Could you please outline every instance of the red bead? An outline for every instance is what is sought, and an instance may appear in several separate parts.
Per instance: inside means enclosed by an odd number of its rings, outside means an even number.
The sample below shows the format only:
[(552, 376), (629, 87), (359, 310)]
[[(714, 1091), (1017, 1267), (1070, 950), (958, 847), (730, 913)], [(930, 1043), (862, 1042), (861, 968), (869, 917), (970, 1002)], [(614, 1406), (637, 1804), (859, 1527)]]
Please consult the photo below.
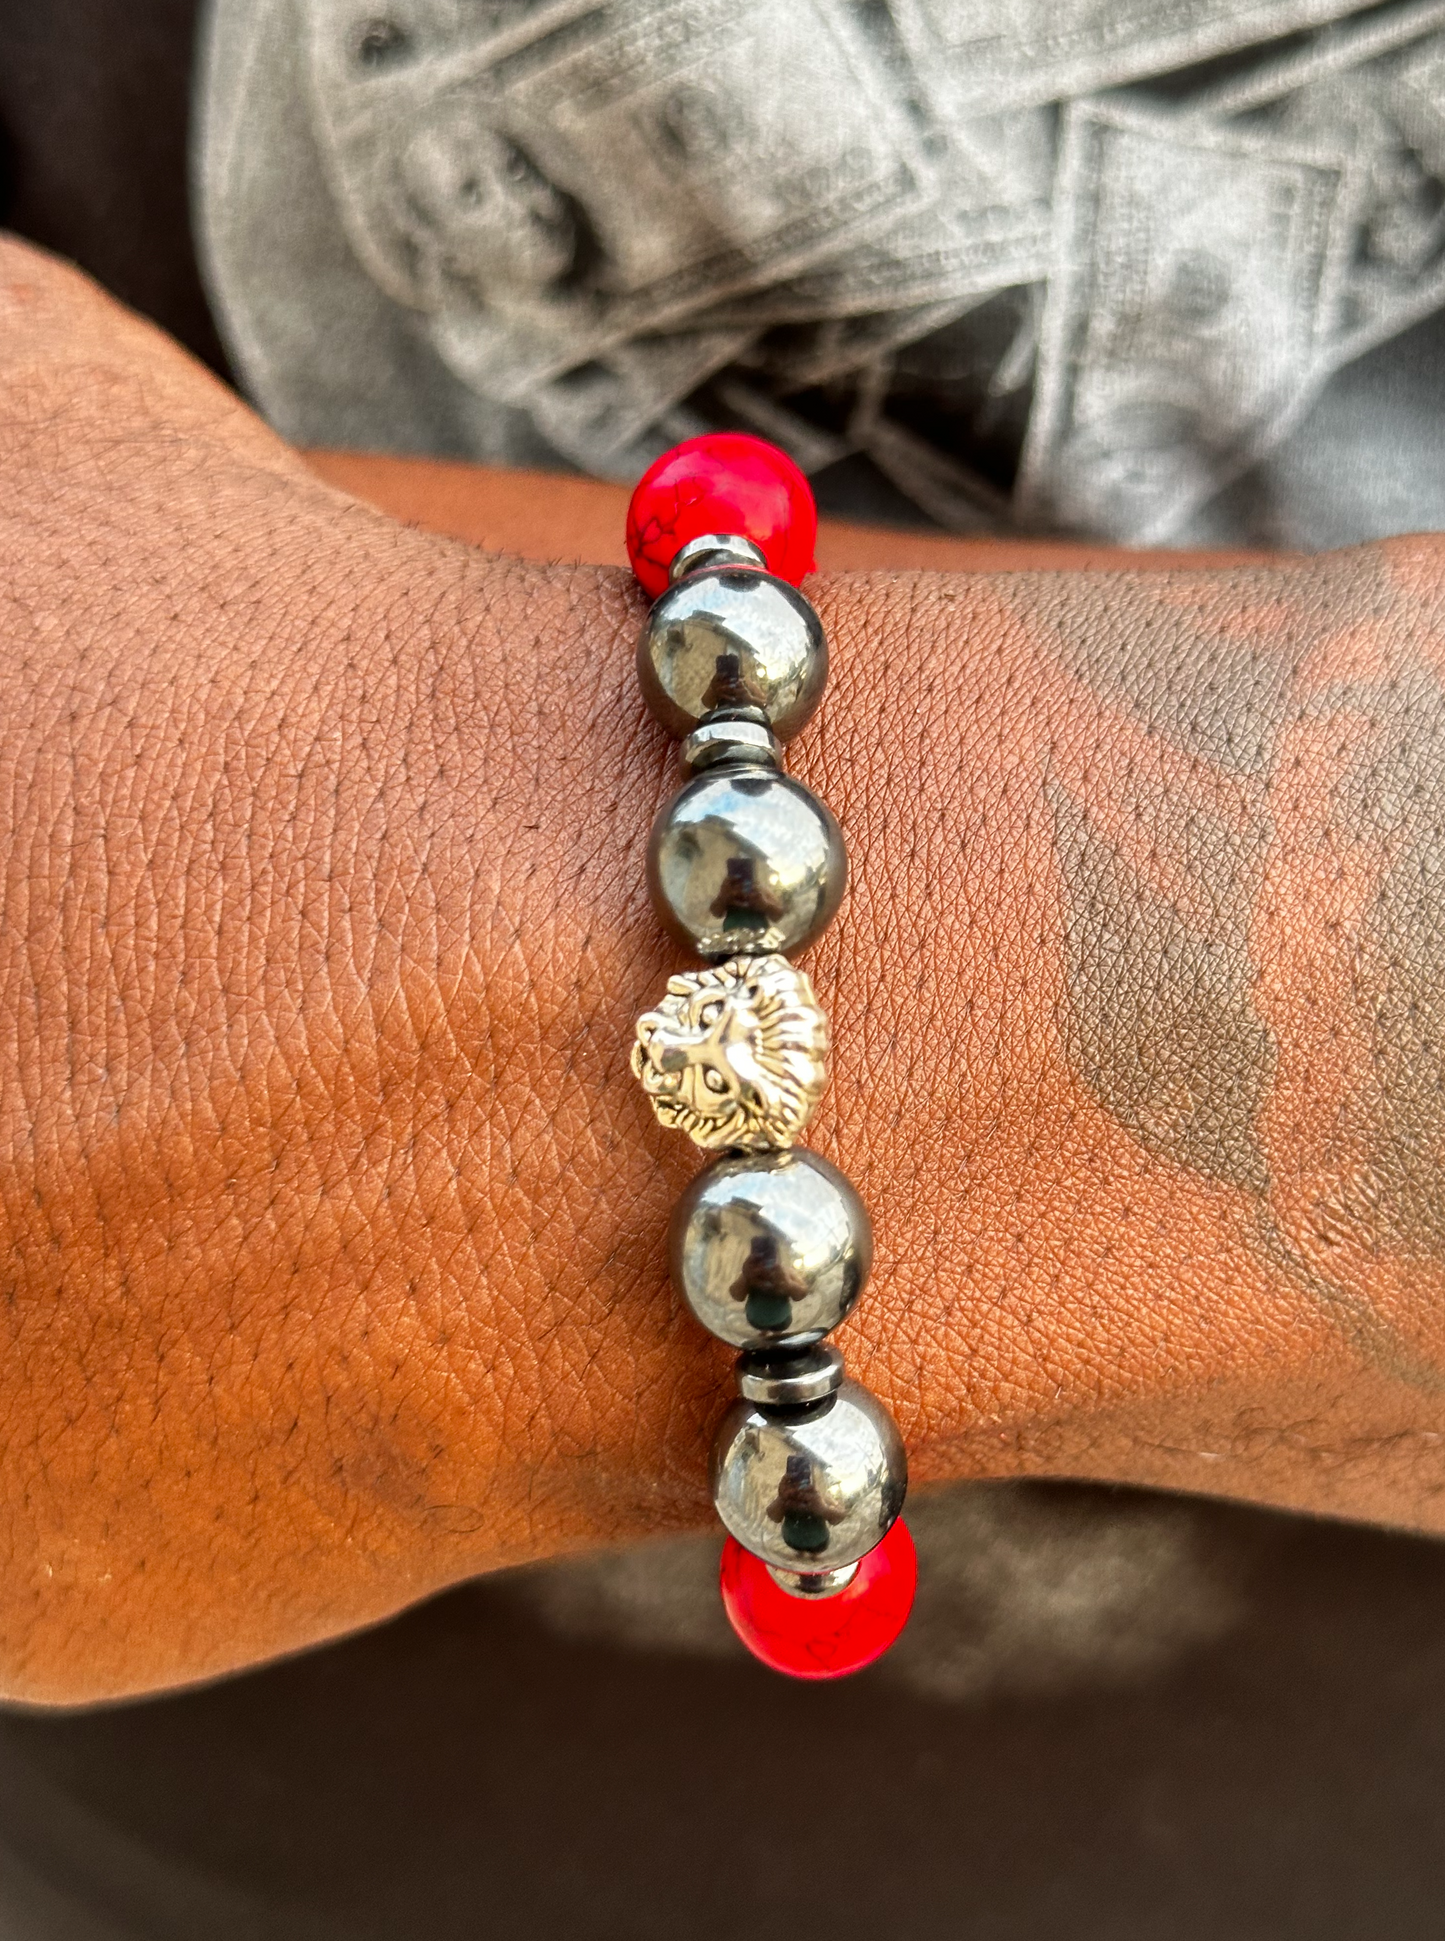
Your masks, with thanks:
[(693, 538), (716, 532), (743, 534), (762, 549), (770, 572), (796, 586), (815, 566), (817, 509), (806, 477), (785, 453), (748, 433), (709, 433), (683, 441), (657, 459), (639, 481), (629, 504), (626, 545), (637, 579), (653, 599), (667, 588), (669, 564), (682, 545)]
[(788, 1593), (771, 1577), (766, 1565), (729, 1537), (724, 1546), (720, 1576), (722, 1600), (732, 1626), (749, 1651), (773, 1669), (799, 1678), (819, 1680), (844, 1676), (860, 1670), (881, 1656), (901, 1634), (913, 1605), (917, 1576), (916, 1552), (910, 1534), (900, 1518), (880, 1544), (862, 1560), (850, 1585), (829, 1597), (807, 1598)]

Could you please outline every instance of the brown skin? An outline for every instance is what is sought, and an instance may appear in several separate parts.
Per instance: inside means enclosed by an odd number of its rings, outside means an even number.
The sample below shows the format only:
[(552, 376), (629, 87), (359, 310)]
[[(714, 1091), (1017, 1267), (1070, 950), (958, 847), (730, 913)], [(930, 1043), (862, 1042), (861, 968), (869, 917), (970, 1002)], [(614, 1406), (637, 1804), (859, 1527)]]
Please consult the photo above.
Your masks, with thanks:
[[(725, 1395), (727, 1355), (679, 1312), (662, 1268), (661, 1232), (695, 1155), (656, 1127), (626, 1068), (631, 1023), (676, 965), (642, 889), (646, 830), (675, 781), (675, 751), (641, 709), (630, 664), (641, 599), (617, 571), (501, 561), (397, 524), (330, 489), (175, 348), (50, 259), (0, 245), (0, 1019), (0, 1455), (0, 1691), (30, 1701), (77, 1702), (194, 1680), (338, 1634), (478, 1570), (707, 1522), (705, 1447)], [(855, 873), (844, 915), (807, 961), (835, 1025), (835, 1074), (812, 1141), (851, 1173), (875, 1213), (878, 1269), (843, 1345), (901, 1420), (916, 1479), (1047, 1473), (1120, 1478), (1445, 1529), (1444, 1093), (1445, 542), (1427, 537), (1283, 566), (821, 579), (813, 588), (835, 646), (835, 681), (792, 761), (842, 817)]]
[[(583, 477), (479, 467), (463, 463), (338, 450), (306, 452), (307, 466), (322, 478), (396, 518), (480, 547), (545, 563), (578, 562), (628, 567), (624, 536), (630, 487)], [(1177, 565), (1278, 562), (1285, 555), (1261, 552), (1204, 553), (1161, 549), (1140, 553), (1103, 545), (1062, 540), (971, 538), (870, 527), (823, 518), (816, 546), (816, 561), (822, 573), (890, 571), (967, 572), (1133, 567), (1149, 571)]]

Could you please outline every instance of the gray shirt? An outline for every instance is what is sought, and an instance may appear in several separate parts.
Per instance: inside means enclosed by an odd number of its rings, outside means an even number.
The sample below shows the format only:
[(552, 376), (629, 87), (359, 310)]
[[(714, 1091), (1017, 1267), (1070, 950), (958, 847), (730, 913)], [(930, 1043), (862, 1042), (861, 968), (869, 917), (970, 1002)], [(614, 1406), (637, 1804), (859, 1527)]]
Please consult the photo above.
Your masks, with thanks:
[(1131, 543), (1328, 545), (1445, 522), (1445, 469), (1439, 462), (1445, 281), (1445, 3), (1423, 0), (1360, 12), (1344, 0), (450, 0), (410, 0), (382, 15), (342, 0), (214, 0), (202, 65), (196, 168), (202, 251), (215, 308), (243, 383), (281, 431), (300, 441), (556, 467), (627, 479), (678, 437), (721, 424), (751, 427), (793, 451), (831, 509), (926, 520), (955, 531), (1067, 531)]

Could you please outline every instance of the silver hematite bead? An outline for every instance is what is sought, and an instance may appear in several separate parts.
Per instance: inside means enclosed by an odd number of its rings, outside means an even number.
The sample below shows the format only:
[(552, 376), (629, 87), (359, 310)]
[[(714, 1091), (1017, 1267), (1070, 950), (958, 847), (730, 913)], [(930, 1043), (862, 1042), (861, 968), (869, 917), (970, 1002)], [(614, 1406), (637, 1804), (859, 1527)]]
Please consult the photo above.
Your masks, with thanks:
[(753, 1156), (724, 1158), (707, 1167), (691, 1183), (676, 1206), (668, 1236), (673, 1282), (697, 1320), (715, 1336), (740, 1348), (800, 1347), (820, 1339), (847, 1317), (864, 1286), (873, 1255), (869, 1218), (855, 1190), (839, 1170), (815, 1153), (800, 1149)]
[(680, 753), (683, 764), (693, 774), (722, 764), (740, 762), (776, 768), (781, 764), (782, 745), (766, 725), (754, 719), (719, 714), (711, 716), (684, 739)]
[(735, 1377), (741, 1397), (769, 1408), (790, 1408), (822, 1401), (836, 1394), (845, 1378), (843, 1356), (832, 1343), (822, 1342), (801, 1349), (779, 1350), (744, 1350), (736, 1360)]
[(686, 735), (714, 710), (755, 711), (783, 741), (795, 735), (816, 709), (827, 677), (828, 655), (821, 624), (809, 603), (787, 583), (757, 570), (725, 566), (692, 572), (666, 590), (654, 604), (639, 641), (637, 663), (643, 694), (656, 717), (675, 735)]
[(720, 1519), (740, 1544), (770, 1565), (796, 1571), (827, 1571), (849, 1564), (870, 1552), (886, 1535), (902, 1508), (907, 1486), (907, 1459), (896, 1427), (884, 1406), (866, 1388), (846, 1379), (832, 1399), (797, 1409), (772, 1409), (740, 1399), (727, 1411), (715, 1440), (711, 1464), (713, 1497)]
[(705, 569), (730, 566), (766, 571), (767, 561), (762, 549), (742, 534), (713, 533), (694, 537), (681, 546), (669, 565), (669, 583), (674, 584), (688, 575)]
[(726, 764), (695, 777), (662, 811), (654, 825), (648, 851), (648, 879), (657, 911), (674, 935), (707, 958), (798, 950), (818, 936), (836, 913), (846, 885), (847, 866), (842, 834), (831, 812), (802, 785), (786, 775), (750, 764)]

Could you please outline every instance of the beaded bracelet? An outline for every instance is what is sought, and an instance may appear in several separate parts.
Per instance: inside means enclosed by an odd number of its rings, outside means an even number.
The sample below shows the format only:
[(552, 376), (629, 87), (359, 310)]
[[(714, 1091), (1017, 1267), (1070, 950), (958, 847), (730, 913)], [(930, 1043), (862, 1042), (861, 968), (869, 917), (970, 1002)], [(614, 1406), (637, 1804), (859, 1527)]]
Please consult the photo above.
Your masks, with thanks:
[(743, 1643), (773, 1669), (816, 1680), (858, 1671), (888, 1648), (907, 1622), (916, 1583), (915, 1549), (899, 1514), (906, 1490), (906, 1459), (894, 1421), (876, 1397), (844, 1375), (841, 1354), (823, 1338), (852, 1311), (872, 1262), (870, 1221), (853, 1187), (832, 1164), (795, 1146), (825, 1086), (829, 1029), (807, 976), (786, 959), (818, 936), (839, 907), (847, 874), (842, 835), (829, 809), (781, 768), (781, 747), (814, 713), (827, 676), (828, 650), (818, 617), (795, 587), (812, 568), (817, 514), (806, 479), (783, 453), (747, 435), (723, 433), (690, 439), (659, 458), (639, 482), (628, 513), (628, 550), (638, 580), (655, 601), (638, 645), (638, 673), (650, 709), (677, 736), (690, 779), (656, 819), (648, 851), (649, 888), (661, 919), (708, 967), (671, 978), (661, 1003), (638, 1019), (632, 1065), (662, 1125), (681, 1129), (715, 1158), (685, 1192), (670, 1223), (670, 1267), (678, 1292), (705, 1329), (737, 1349), (737, 1396), (718, 1429), (710, 1463), (714, 1501), (727, 1533), (720, 1572), (724, 1608)]

